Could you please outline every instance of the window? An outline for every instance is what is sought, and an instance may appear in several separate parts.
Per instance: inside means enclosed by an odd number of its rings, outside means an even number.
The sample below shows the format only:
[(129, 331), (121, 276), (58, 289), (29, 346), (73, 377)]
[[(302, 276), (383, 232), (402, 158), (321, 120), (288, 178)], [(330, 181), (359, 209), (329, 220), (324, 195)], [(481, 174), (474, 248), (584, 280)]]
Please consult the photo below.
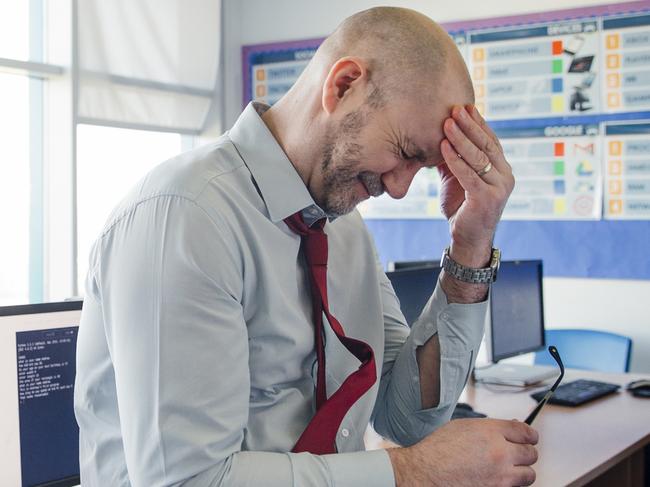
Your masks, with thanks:
[(182, 152), (182, 136), (178, 134), (89, 125), (77, 125), (77, 197), (78, 286), (79, 294), (83, 295), (90, 250), (111, 211), (127, 193), (152, 167)]
[[(114, 33), (108, 18), (93, 14), (106, 12), (121, 18), (123, 7), (99, 0), (76, 2), (69, 0), (0, 0), (0, 178), (0, 306), (63, 300), (74, 295), (83, 295), (85, 277), (90, 249), (112, 209), (138, 180), (155, 165), (193, 146), (195, 135), (199, 134), (212, 99), (218, 55), (218, 33), (212, 26), (218, 25), (219, 1), (204, 0), (211, 17), (199, 9), (194, 15), (203, 20), (200, 33), (193, 22), (176, 23), (177, 0), (167, 5), (164, 16), (158, 8), (152, 18), (149, 7), (135, 4), (129, 12), (129, 20), (138, 19), (138, 33), (145, 29), (158, 40), (144, 47), (161, 55), (145, 66), (138, 65), (143, 53), (134, 53), (130, 71), (120, 72), (121, 61), (135, 49), (126, 39), (111, 56), (104, 52), (123, 31)], [(205, 41), (204, 31), (214, 38), (213, 51), (202, 54), (211, 62), (189, 62), (187, 56), (176, 53), (178, 37), (202, 46)], [(88, 84), (83, 98), (84, 82), (89, 79), (103, 82), (103, 96), (88, 96)], [(145, 90), (160, 101), (153, 106), (156, 110), (131, 94)], [(117, 60), (117, 65), (94, 66), (93, 61)], [(165, 55), (171, 52), (176, 55), (174, 66), (168, 66)], [(109, 29), (112, 36), (94, 36), (103, 28)], [(149, 115), (149, 119), (135, 121), (133, 113)], [(187, 103), (187, 98), (201, 101), (199, 109)], [(193, 53), (191, 46), (183, 42), (184, 49)], [(114, 107), (122, 118), (112, 117)], [(194, 117), (182, 117), (189, 110)], [(169, 79), (160, 77), (170, 73), (174, 75)]]
[(0, 0), (0, 58), (4, 58), (15, 59), (25, 61), (29, 60), (29, 43), (30, 1), (26, 0)]
[(29, 79), (25, 76), (0, 74), (0, 132), (3, 136), (0, 148), (0, 223), (2, 230), (0, 241), (0, 305), (5, 305), (28, 302), (29, 297), (29, 283), (30, 267), (29, 263), (30, 245), (30, 183), (29, 106)]

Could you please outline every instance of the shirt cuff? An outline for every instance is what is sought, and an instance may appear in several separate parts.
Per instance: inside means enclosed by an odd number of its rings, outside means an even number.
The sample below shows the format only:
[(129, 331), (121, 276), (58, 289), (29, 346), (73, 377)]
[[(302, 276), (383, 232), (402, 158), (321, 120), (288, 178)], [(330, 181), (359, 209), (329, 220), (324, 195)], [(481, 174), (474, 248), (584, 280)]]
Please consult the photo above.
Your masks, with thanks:
[(337, 487), (357, 487), (361, 485), (366, 485), (376, 487), (395, 487), (394, 474), (391, 462), (386, 450), (377, 450), (330, 455), (323, 456), (329, 467), (333, 481), (333, 485)]
[(454, 303), (449, 303), (439, 280), (432, 296), (427, 303), (419, 318), (413, 326), (411, 333), (415, 346), (420, 346), (425, 344), (434, 334), (438, 333), (441, 347), (441, 352), (454, 354), (478, 349), (482, 339), (489, 298), (481, 302), (468, 304)]

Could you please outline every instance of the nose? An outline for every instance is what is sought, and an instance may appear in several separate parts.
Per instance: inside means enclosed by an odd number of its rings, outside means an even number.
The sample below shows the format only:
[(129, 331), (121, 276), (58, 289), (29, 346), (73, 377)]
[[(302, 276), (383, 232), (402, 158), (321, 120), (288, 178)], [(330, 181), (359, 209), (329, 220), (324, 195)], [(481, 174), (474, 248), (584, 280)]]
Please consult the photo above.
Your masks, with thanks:
[(382, 175), (382, 182), (387, 193), (394, 199), (400, 199), (405, 196), (415, 175), (421, 166), (416, 163), (408, 162), (404, 164), (401, 164), (392, 170)]

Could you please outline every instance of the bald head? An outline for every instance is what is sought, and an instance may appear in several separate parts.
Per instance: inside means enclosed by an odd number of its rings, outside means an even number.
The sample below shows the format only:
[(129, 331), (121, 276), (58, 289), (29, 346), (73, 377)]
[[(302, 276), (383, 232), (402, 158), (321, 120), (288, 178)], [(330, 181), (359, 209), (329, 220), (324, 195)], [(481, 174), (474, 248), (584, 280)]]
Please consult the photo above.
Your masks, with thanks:
[(453, 41), (443, 28), (424, 15), (409, 9), (393, 7), (377, 7), (356, 13), (343, 21), (338, 27), (323, 43), (316, 54), (314, 63), (330, 65), (338, 59), (348, 56), (357, 56), (363, 58), (367, 63), (369, 79), (371, 83), (371, 98), (393, 98), (397, 95), (408, 96), (415, 93), (422, 98), (434, 94), (436, 87), (443, 77), (452, 77), (455, 83), (460, 83), (466, 91), (468, 99), (473, 100), (473, 88), (463, 60)]
[(441, 144), (446, 137), (442, 127), (454, 107), (474, 103), (473, 88), (464, 62), (455, 44), (445, 31), (428, 17), (408, 9), (381, 7), (360, 12), (348, 18), (325, 40), (292, 88), (262, 117), (296, 168), (317, 204), (330, 216), (343, 215), (353, 210), (360, 201), (385, 192), (394, 198), (404, 197), (416, 172), (422, 167), (434, 167), (442, 162)]

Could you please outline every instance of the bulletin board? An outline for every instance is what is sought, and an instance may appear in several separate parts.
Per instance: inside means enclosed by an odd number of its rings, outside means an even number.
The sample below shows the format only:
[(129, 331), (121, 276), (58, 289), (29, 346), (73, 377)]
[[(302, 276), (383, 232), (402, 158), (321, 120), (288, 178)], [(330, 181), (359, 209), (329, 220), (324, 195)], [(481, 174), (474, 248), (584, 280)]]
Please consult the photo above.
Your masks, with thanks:
[[(476, 105), (499, 136), (517, 181), (495, 239), (506, 259), (543, 258), (547, 276), (650, 279), (650, 61), (650, 0), (601, 6), (443, 24), (456, 43), (467, 64), (475, 88)], [(422, 170), (417, 174), (405, 199), (397, 201), (385, 196), (368, 200), (358, 206), (375, 238), (382, 261), (436, 259), (448, 243), (448, 228), (439, 211), (439, 182), (436, 170)], [(288, 90), (314, 54), (322, 39), (243, 47), (244, 105), (254, 98), (272, 104)]]

